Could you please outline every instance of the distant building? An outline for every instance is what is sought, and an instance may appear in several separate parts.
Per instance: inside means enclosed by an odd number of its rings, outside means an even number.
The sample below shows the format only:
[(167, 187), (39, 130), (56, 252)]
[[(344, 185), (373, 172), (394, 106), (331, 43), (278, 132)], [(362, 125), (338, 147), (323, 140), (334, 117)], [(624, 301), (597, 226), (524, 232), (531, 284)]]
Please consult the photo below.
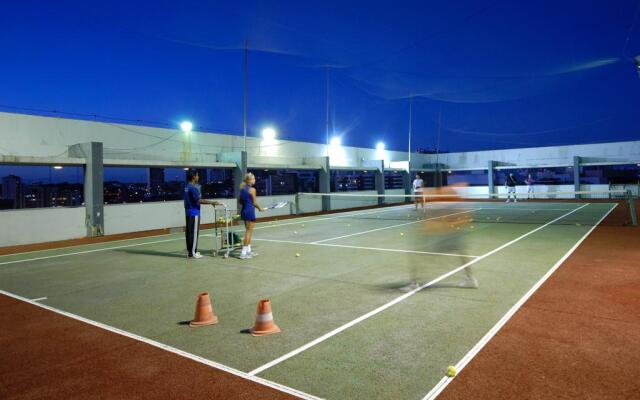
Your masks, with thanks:
[(158, 199), (162, 196), (165, 179), (165, 172), (164, 168), (149, 168), (148, 171), (147, 190), (149, 199)]
[(2, 191), (3, 199), (8, 200), (13, 202), (13, 208), (21, 208), (22, 192), (21, 178), (15, 175), (9, 175), (2, 178)]
[(441, 150), (426, 148), (418, 148), (416, 151), (416, 153), (423, 154), (439, 154), (448, 153), (448, 151), (446, 150)]

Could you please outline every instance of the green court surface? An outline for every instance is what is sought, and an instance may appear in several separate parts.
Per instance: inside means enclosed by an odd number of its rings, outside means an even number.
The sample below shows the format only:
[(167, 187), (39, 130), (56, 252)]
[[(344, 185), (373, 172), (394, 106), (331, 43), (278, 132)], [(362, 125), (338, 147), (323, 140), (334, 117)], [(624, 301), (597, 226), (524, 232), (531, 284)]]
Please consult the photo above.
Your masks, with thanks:
[[(444, 206), (429, 204), (425, 213), (410, 205), (257, 224), (253, 247), (260, 255), (250, 260), (210, 256), (213, 245), (212, 230), (201, 232), (199, 248), (206, 258), (190, 261), (185, 258), (183, 235), (176, 234), (26, 253), (0, 257), (0, 289), (30, 299), (38, 299), (43, 304), (127, 331), (322, 398), (339, 399), (421, 399), (443, 378), (446, 367), (458, 363), (513, 306), (615, 206), (611, 203), (521, 203), (508, 205), (492, 203), (457, 203)], [(274, 319), (283, 332), (261, 338), (244, 333), (253, 323), (258, 299), (271, 298)], [(220, 324), (194, 329), (180, 322), (192, 319), (197, 294), (209, 291)], [(474, 221), (447, 233), (431, 234), (430, 226), (461, 214), (471, 216)], [(461, 288), (456, 285), (466, 276), (463, 270), (445, 275), (470, 262), (473, 275), (479, 283), (479, 288)], [(420, 291), (405, 289), (413, 279), (423, 286)]]

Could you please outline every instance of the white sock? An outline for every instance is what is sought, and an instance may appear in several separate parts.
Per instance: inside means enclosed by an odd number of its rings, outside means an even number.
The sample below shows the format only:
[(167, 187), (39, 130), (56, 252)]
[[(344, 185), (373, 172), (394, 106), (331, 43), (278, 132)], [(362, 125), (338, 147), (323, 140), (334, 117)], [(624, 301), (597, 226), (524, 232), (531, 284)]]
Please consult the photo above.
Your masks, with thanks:
[(243, 246), (242, 248), (241, 255), (246, 255), (248, 252), (248, 246)]
[(251, 245), (248, 245), (247, 247), (248, 253), (251, 253), (252, 252), (251, 247)]

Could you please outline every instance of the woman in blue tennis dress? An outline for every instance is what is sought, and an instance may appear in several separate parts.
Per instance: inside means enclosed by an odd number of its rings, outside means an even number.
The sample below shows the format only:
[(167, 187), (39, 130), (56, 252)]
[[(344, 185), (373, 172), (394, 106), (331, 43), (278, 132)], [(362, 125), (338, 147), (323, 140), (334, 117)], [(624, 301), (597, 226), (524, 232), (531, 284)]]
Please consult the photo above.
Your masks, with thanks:
[(264, 209), (257, 203), (256, 194), (256, 189), (253, 187), (255, 183), (255, 176), (249, 172), (245, 176), (241, 185), (240, 190), (239, 202), (241, 206), (241, 211), (240, 216), (245, 225), (245, 235), (243, 241), (243, 245), (240, 257), (242, 259), (248, 259), (259, 255), (251, 250), (251, 241), (256, 218), (255, 210), (264, 211)]

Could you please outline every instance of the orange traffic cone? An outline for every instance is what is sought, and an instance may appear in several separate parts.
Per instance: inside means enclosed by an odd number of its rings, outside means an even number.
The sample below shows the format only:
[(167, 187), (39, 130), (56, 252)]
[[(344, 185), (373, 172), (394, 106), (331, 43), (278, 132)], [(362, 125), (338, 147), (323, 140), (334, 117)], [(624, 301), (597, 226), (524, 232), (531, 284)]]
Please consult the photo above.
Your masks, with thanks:
[(195, 313), (195, 318), (188, 324), (192, 327), (196, 327), (217, 324), (218, 322), (218, 318), (213, 312), (211, 301), (208, 293), (201, 293), (198, 297)]
[(253, 326), (250, 330), (251, 335), (256, 336), (262, 336), (277, 333), (281, 331), (279, 327), (274, 323), (272, 313), (271, 307), (270, 300), (266, 299), (263, 299), (258, 302), (257, 307), (257, 313), (254, 328)]

